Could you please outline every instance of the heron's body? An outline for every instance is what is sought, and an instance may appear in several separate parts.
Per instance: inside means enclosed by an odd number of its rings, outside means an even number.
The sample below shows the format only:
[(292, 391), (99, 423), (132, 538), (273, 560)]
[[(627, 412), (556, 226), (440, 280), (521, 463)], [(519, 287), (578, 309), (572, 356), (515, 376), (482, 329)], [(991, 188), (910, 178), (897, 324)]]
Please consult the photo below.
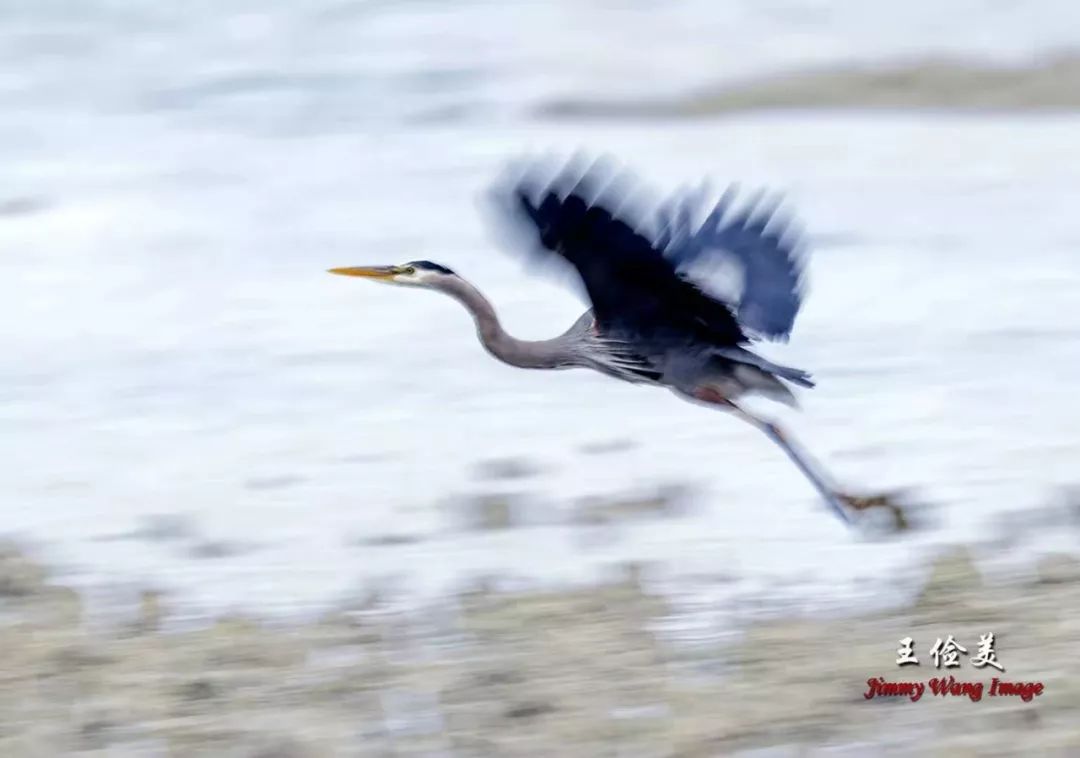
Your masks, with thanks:
[[(524, 249), (575, 274), (592, 305), (567, 331), (546, 341), (522, 341), (504, 331), (493, 306), (476, 287), (446, 267), (422, 260), (400, 266), (350, 267), (331, 271), (439, 291), (459, 301), (474, 317), (480, 342), (495, 358), (514, 366), (533, 369), (589, 368), (624, 381), (662, 386), (689, 400), (728, 410), (763, 430), (787, 452), (840, 516), (846, 518), (841, 503), (852, 505), (855, 499), (838, 496), (777, 427), (744, 412), (734, 401), (753, 392), (794, 406), (796, 400), (789, 385), (814, 387), (807, 372), (773, 363), (749, 350), (752, 336), (786, 340), (802, 300), (802, 277), (797, 235), (775, 209), (755, 202), (736, 213), (727, 194), (699, 224), (694, 222), (695, 203), (684, 198), (661, 211), (651, 231), (637, 231), (619, 212), (623, 197), (612, 195), (610, 179), (594, 168), (566, 171), (547, 183), (528, 175), (494, 193), (497, 206), (515, 231), (525, 233)], [(717, 263), (734, 264), (741, 274), (741, 285), (724, 296), (711, 291)]]
[(474, 285), (461, 278), (453, 278), (441, 287), (442, 291), (462, 303), (475, 317), (479, 341), (493, 357), (514, 367), (546, 370), (580, 368), (592, 369), (624, 381), (662, 386), (693, 399), (702, 399), (699, 395), (705, 390), (733, 400), (749, 392), (755, 392), (787, 404), (795, 405), (795, 397), (780, 378), (805, 387), (814, 386), (805, 372), (773, 363), (739, 346), (695, 349), (685, 343), (660, 341), (651, 349), (638, 348), (638, 353), (628, 354), (621, 335), (607, 336), (593, 310), (586, 311), (563, 333), (549, 340), (526, 341), (513, 338), (503, 329), (493, 306)]

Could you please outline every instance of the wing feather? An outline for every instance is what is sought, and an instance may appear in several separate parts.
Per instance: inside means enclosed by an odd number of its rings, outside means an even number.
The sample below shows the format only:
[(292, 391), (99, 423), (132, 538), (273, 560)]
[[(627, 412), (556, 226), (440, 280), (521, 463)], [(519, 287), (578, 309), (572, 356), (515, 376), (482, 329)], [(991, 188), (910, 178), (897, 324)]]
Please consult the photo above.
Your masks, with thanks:
[(505, 215), (525, 227), (533, 244), (528, 246), (538, 258), (560, 260), (575, 270), (593, 306), (601, 332), (625, 338), (639, 347), (644, 343), (695, 342), (720, 346), (741, 344), (747, 340), (728, 304), (707, 294), (702, 288), (677, 273), (678, 260), (665, 256), (665, 250), (619, 215), (619, 203), (625, 200), (624, 185), (616, 182), (616, 189), (603, 187), (601, 178), (587, 170), (581, 176), (566, 170), (548, 182), (537, 181), (535, 172), (496, 192)]
[(677, 198), (664, 209), (660, 237), (665, 242), (664, 253), (680, 273), (709, 291), (715, 283), (715, 272), (725, 270), (724, 264), (733, 264), (741, 272), (740, 283), (725, 297), (735, 306), (738, 320), (748, 330), (770, 339), (787, 340), (803, 300), (805, 288), (801, 239), (790, 218), (783, 213), (778, 202), (766, 200), (759, 194), (737, 211), (734, 207), (735, 192), (730, 188), (700, 225), (694, 226), (692, 219), (701, 199), (688, 196)]

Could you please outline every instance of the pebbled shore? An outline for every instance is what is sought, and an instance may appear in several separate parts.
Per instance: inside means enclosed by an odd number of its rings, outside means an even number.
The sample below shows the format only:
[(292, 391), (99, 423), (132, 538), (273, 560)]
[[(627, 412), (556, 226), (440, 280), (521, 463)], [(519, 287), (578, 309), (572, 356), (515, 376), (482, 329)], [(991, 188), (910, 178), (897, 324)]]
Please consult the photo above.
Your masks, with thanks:
[[(315, 621), (285, 625), (229, 616), (197, 625), (171, 625), (168, 605), (150, 592), (132, 619), (104, 624), (88, 621), (79, 594), (51, 582), (45, 569), (12, 544), (0, 550), (0, 754), (11, 757), (52, 755), (285, 757), (395, 755), (516, 756), (712, 756), (767, 749), (764, 755), (861, 755), (868, 745), (885, 745), (893, 754), (1011, 755), (1022, 749), (1044, 755), (1080, 754), (1080, 655), (1080, 562), (1065, 554), (1046, 555), (1031, 576), (1003, 582), (982, 577), (964, 548), (943, 553), (931, 567), (922, 593), (911, 606), (859, 617), (779, 619), (755, 624), (736, 640), (689, 646), (667, 642), (653, 631), (671, 609), (643, 590), (635, 573), (607, 585), (578, 590), (510, 593), (476, 588), (439, 607), (403, 611), (379, 600), (341, 608)], [(973, 652), (976, 640), (993, 630), (1008, 680), (1044, 682), (1046, 693), (1026, 704), (1018, 698), (902, 698), (865, 700), (867, 678), (908, 679), (938, 676), (925, 654), (934, 637), (952, 634)], [(897, 639), (911, 635), (925, 661), (919, 670), (896, 668)], [(991, 676), (967, 666), (952, 671), (958, 680), (990, 681)]]

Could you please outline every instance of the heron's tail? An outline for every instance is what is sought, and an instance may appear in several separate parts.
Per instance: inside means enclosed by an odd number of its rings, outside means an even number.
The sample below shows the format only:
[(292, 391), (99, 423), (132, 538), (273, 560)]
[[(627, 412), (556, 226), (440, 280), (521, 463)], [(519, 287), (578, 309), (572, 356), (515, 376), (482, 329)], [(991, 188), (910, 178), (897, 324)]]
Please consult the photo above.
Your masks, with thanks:
[(784, 366), (774, 365), (770, 368), (774, 374), (780, 378), (802, 387), (807, 388), (811, 388), (815, 387), (815, 382), (811, 379), (811, 375), (807, 372), (799, 369)]
[(790, 388), (775, 375), (771, 372), (749, 364), (743, 364), (735, 367), (733, 371), (733, 377), (743, 388), (746, 392), (759, 395), (774, 401), (779, 402), (793, 408), (799, 408), (798, 400)]
[(776, 364), (744, 348), (737, 347), (733, 348), (714, 348), (713, 352), (718, 355), (729, 360), (755, 367), (784, 380), (805, 388), (813, 388), (815, 385), (809, 373), (800, 369)]

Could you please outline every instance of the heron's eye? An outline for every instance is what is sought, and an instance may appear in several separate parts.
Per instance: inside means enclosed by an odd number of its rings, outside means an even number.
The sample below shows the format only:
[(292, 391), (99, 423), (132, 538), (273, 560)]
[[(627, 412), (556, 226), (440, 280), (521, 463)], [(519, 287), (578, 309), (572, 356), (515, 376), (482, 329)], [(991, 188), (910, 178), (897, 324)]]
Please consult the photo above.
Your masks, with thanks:
[(407, 266), (402, 269), (402, 273), (408, 275), (412, 275), (416, 273), (416, 268), (411, 266)]

